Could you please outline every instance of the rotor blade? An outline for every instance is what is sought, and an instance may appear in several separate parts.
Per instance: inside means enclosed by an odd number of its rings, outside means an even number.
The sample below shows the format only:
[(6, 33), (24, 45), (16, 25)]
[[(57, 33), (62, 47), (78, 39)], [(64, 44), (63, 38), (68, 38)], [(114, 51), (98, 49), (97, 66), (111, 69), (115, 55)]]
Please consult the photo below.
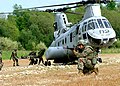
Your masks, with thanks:
[(37, 7), (25, 8), (23, 9), (34, 9), (41, 8), (54, 7), (61, 6), (70, 5), (79, 4), (81, 2), (76, 2), (72, 3), (64, 4), (53, 5), (45, 6)]
[[(28, 8), (18, 9), (18, 11), (25, 10), (34, 9), (41, 8), (54, 7), (67, 5), (71, 5), (78, 4), (75, 6), (71, 7), (67, 7), (55, 9), (47, 9), (42, 11), (41, 9), (40, 12), (59, 12), (64, 11), (68, 9), (74, 8), (85, 5), (85, 4), (89, 4), (100, 3), (106, 3), (111, 1), (120, 2), (120, 0), (89, 0), (85, 1), (83, 0), (83, 1), (71, 3), (64, 4), (52, 5), (46, 6), (34, 7)], [(12, 12), (2, 12), (4, 13), (0, 13), (1, 14), (12, 14)]]
[(0, 14), (12, 14), (14, 12), (1, 12)]
[(78, 6), (67, 7), (55, 9), (46, 9), (45, 12), (64, 12), (68, 9), (75, 8), (80, 6), (82, 5), (76, 5)]
[(74, 12), (66, 11), (64, 12), (67, 13), (79, 15), (83, 15), (83, 13)]
[(111, 1), (109, 0), (89, 0), (85, 1), (83, 0), (83, 1), (71, 3), (63, 4), (53, 5), (43, 6), (37, 7), (25, 8), (20, 10), (33, 9), (43, 8), (52, 7), (63, 6), (68, 5), (72, 5), (79, 4), (83, 5), (88, 4), (101, 3), (106, 3)]

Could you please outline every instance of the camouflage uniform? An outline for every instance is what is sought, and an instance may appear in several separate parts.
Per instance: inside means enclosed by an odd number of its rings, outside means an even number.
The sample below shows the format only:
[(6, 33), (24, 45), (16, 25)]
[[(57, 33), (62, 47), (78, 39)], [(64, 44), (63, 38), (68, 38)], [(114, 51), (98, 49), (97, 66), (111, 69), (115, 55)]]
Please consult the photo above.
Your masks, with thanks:
[(76, 52), (74, 49), (74, 54), (75, 54), (77, 58), (78, 56), (78, 68), (77, 66), (78, 70), (83, 70), (84, 68), (85, 67), (89, 69), (94, 69), (94, 67), (97, 62), (97, 58), (96, 57), (97, 53), (95, 52), (91, 46), (84, 46), (83, 50), (81, 51), (83, 52), (78, 52), (78, 49)]
[(31, 65), (35, 64), (35, 63), (37, 59), (35, 59), (36, 55), (36, 52), (33, 51), (29, 53), (30, 58), (30, 62), (29, 65)]
[(1, 70), (3, 66), (2, 57), (2, 51), (0, 51), (0, 70)]
[(93, 67), (97, 62), (96, 56), (96, 52), (93, 52), (93, 48), (90, 46), (86, 46), (83, 51), (84, 52), (80, 53), (76, 52), (76, 56), (80, 59), (78, 59), (78, 65), (79, 63), (78, 68), (78, 69), (82, 69), (83, 71), (84, 64), (85, 62), (85, 66), (89, 68), (93, 68)]
[(16, 62), (16, 66), (19, 66), (18, 61), (17, 50), (15, 49), (12, 53), (10, 59), (12, 58), (13, 62), (13, 65), (14, 67)]
[(40, 51), (38, 53), (39, 63), (38, 64), (42, 63), (41, 62), (41, 60), (44, 65), (44, 62), (42, 56), (44, 55), (45, 49), (40, 49)]

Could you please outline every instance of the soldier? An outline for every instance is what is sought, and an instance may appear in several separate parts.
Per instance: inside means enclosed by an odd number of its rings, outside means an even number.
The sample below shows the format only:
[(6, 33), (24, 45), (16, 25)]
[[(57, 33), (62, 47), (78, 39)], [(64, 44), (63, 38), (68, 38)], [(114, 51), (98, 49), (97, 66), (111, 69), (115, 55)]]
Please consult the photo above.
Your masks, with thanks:
[(0, 70), (1, 70), (3, 66), (2, 57), (2, 51), (0, 51)]
[(38, 64), (42, 63), (41, 62), (41, 60), (44, 65), (44, 62), (42, 56), (44, 55), (45, 49), (43, 48), (44, 49), (40, 49), (40, 51), (38, 53), (39, 63)]
[(11, 61), (11, 57), (13, 61), (13, 65), (14, 67), (16, 62), (16, 66), (19, 66), (18, 62), (17, 49), (14, 49), (11, 55), (10, 59)]
[(35, 60), (36, 52), (33, 51), (29, 53), (30, 58), (30, 62), (29, 65), (33, 65), (35, 62)]
[[(97, 54), (93, 49), (91, 46), (85, 46), (85, 42), (83, 40), (81, 41), (80, 41), (77, 47), (77, 51), (74, 49), (73, 51), (76, 56), (77, 58), (78, 56), (78, 65), (77, 70), (78, 68), (78, 73), (82, 72), (83, 73), (85, 74), (91, 72), (91, 71), (95, 72), (95, 74), (99, 73), (98, 72), (98, 68), (95, 68), (95, 65), (97, 64), (97, 60), (96, 56)], [(95, 69), (97, 70), (95, 71), (94, 69)]]

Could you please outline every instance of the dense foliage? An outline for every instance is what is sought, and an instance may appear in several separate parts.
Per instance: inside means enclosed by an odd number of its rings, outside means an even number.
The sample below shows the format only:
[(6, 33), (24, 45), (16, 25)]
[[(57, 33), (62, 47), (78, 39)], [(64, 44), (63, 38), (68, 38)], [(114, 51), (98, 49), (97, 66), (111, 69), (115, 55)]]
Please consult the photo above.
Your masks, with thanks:
[[(54, 20), (54, 14), (45, 12), (40, 12), (37, 10), (36, 9), (32, 10), (28, 10), (20, 11), (21, 8), (22, 10), (22, 6), (20, 5), (14, 5), (14, 10), (12, 15), (8, 15), (8, 17), (9, 18), (5, 19), (0, 18), (0, 37), (5, 37), (4, 39), (8, 40), (8, 41), (10, 40), (14, 42), (15, 40), (17, 47), (17, 48), (22, 49), (31, 50), (38, 49), (40, 48), (37, 48), (42, 46), (46, 48), (46, 46), (48, 47), (51, 43), (53, 39), (53, 34), (54, 30), (53, 26)], [(113, 27), (117, 34), (117, 38), (118, 40), (120, 37), (120, 4), (117, 4), (117, 7), (116, 4), (113, 2), (105, 6), (100, 7), (102, 8), (102, 15), (106, 17), (111, 23)], [(67, 14), (69, 21), (73, 23), (74, 24), (81, 20), (83, 16), (84, 12), (84, 7), (79, 7), (74, 10), (76, 12), (80, 12), (82, 15)], [(118, 41), (114, 47), (119, 47), (120, 44), (119, 39)], [(8, 47), (4, 48), (5, 50), (9, 49)], [(68, 10), (71, 11), (73, 11), (72, 10)], [(11, 41), (10, 43), (12, 43)], [(12, 49), (11, 47), (10, 49)]]

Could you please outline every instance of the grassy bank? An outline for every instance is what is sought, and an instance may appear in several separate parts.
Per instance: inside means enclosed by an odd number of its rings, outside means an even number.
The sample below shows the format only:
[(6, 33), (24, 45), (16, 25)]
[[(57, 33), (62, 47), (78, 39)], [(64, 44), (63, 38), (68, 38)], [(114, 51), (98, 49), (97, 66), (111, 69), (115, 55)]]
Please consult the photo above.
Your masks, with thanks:
[(107, 49), (102, 49), (102, 52), (100, 53), (105, 54), (110, 54), (117, 53), (115, 54), (120, 53), (120, 48), (110, 48), (112, 49), (105, 48)]

